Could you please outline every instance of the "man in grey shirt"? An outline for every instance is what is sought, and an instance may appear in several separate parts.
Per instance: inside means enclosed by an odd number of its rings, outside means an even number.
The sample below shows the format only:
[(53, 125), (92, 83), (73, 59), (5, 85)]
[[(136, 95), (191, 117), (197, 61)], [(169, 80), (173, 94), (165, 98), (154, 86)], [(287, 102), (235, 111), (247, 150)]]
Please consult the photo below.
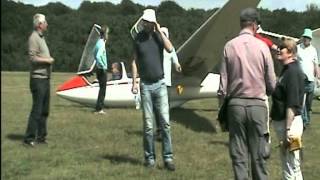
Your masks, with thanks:
[(50, 53), (44, 37), (44, 32), (48, 29), (48, 24), (43, 14), (35, 14), (33, 18), (34, 30), (30, 36), (28, 42), (28, 52), (30, 60), (31, 67), (30, 76), (30, 88), (32, 95), (33, 103), (31, 112), (29, 117), (28, 124), (26, 132), (24, 139), (24, 144), (31, 147), (35, 146), (35, 142), (45, 144), (47, 143), (46, 139), (47, 133), (47, 120), (49, 113), (50, 90), (50, 86), (51, 66), (55, 60), (50, 56)]
[[(264, 42), (254, 37), (256, 31), (260, 20), (257, 10), (252, 8), (248, 8), (241, 11), (240, 18), (241, 31), (238, 36), (228, 42), (224, 48), (224, 57), (220, 72), (220, 85), (218, 93), (222, 100), (226, 97), (230, 100), (227, 107), (229, 128), (229, 150), (234, 172), (235, 179), (249, 179), (249, 171), (252, 172), (252, 179), (256, 179), (263, 180), (267, 179), (267, 172), (265, 158), (267, 158), (267, 153), (264, 152), (264, 147), (268, 144), (266, 134), (268, 134), (267, 121), (268, 115), (265, 100), (265, 96), (271, 94), (275, 87), (276, 80), (274, 70), (273, 61), (268, 47)], [(251, 161), (251, 166), (249, 165), (249, 158)], [(251, 167), (251, 170), (247, 168)]]

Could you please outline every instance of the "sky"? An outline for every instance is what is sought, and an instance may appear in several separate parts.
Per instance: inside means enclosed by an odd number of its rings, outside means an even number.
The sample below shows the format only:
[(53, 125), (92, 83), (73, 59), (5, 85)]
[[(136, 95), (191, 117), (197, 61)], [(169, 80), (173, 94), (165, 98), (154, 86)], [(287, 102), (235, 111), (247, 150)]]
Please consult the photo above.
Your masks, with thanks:
[[(258, 7), (265, 8), (271, 10), (285, 8), (290, 11), (293, 10), (302, 12), (306, 10), (306, 5), (313, 3), (320, 7), (320, 0), (262, 0), (258, 6)], [(218, 7), (222, 7), (228, 0), (173, 0), (182, 7), (186, 9), (195, 8), (209, 10), (207, 9), (212, 9)], [(40, 6), (45, 5), (50, 2), (56, 2), (58, 1), (76, 10), (81, 4), (82, 0), (13, 0), (21, 2), (25, 4), (31, 4), (35, 6)], [(162, 0), (131, 0), (134, 2), (145, 6), (150, 5), (156, 6), (160, 4)], [(117, 4), (121, 2), (121, 0), (89, 0), (92, 2), (97, 2), (108, 1)]]

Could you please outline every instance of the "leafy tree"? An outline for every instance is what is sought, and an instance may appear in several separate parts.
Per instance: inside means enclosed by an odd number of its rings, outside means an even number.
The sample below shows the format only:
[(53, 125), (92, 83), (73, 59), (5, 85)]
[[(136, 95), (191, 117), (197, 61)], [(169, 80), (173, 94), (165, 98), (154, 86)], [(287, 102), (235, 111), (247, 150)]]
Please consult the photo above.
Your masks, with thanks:
[[(158, 7), (150, 6), (144, 6), (136, 4), (129, 0), (122, 0), (120, 4), (116, 5), (109, 2), (97, 2), (83, 1), (78, 9), (74, 10), (58, 2), (54, 3), (50, 3), (44, 6), (36, 7), (9, 0), (1, 0), (1, 70), (10, 71), (28, 71), (30, 66), (27, 51), (27, 41), (33, 27), (32, 18), (35, 13), (42, 13), (46, 15), (49, 26), (46, 36), (50, 52), (55, 59), (55, 63), (53, 67), (54, 71), (76, 72), (88, 36), (93, 24), (107, 24), (110, 28), (110, 33), (109, 42), (107, 46), (108, 58), (111, 62), (120, 61), (124, 61), (128, 67), (132, 54), (132, 40), (129, 33), (132, 26), (141, 15), (145, 8), (152, 8), (156, 10), (158, 22), (163, 26), (168, 27), (170, 32), (170, 39), (177, 50), (188, 38), (205, 20), (215, 12), (218, 8), (210, 10), (194, 9), (185, 10), (173, 1), (162, 1)], [(266, 30), (297, 37), (299, 37), (306, 26), (312, 29), (320, 27), (320, 10), (318, 6), (314, 4), (309, 4), (305, 12), (288, 11), (283, 9), (272, 11), (265, 9), (260, 9), (261, 16), (263, 22), (262, 27)]]

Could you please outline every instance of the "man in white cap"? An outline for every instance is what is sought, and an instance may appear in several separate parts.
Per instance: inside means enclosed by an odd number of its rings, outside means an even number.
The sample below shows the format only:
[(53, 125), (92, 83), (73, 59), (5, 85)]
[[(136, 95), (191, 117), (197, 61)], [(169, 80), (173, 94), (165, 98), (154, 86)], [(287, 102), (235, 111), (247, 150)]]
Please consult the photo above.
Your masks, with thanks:
[(33, 103), (31, 112), (29, 117), (28, 124), (26, 132), (24, 139), (24, 144), (33, 147), (35, 144), (35, 142), (43, 144), (47, 143), (46, 139), (47, 133), (47, 120), (49, 113), (50, 89), (50, 79), (52, 67), (54, 60), (51, 56), (47, 45), (45, 40), (44, 33), (48, 29), (48, 24), (43, 14), (35, 14), (33, 18), (34, 31), (32, 33), (29, 38), (28, 45), (28, 50), (30, 61), (31, 66), (30, 75), (30, 87), (32, 95)]
[[(178, 58), (174, 47), (172, 53), (168, 53), (165, 49), (163, 52), (163, 61), (164, 79), (167, 88), (170, 88), (172, 83), (171, 82), (171, 67), (173, 63), (175, 67), (175, 69), (177, 72), (181, 72), (182, 70), (181, 66), (178, 60)], [(157, 129), (156, 131), (156, 135), (155, 135), (157, 140), (161, 140), (162, 139), (161, 134), (161, 127), (158, 114), (159, 113), (155, 112), (156, 114), (155, 118), (156, 122)], [(169, 32), (167, 27), (161, 27), (161, 31), (165, 34), (168, 39), (169, 39)], [(168, 92), (168, 96), (170, 96), (169, 94), (169, 90)]]
[(153, 109), (154, 107), (158, 113), (159, 111), (159, 117), (161, 125), (162, 134), (163, 158), (165, 168), (171, 171), (175, 171), (175, 166), (173, 162), (173, 154), (171, 140), (169, 116), (169, 109), (167, 87), (163, 79), (164, 78), (163, 63), (163, 52), (164, 48), (169, 53), (173, 51), (173, 46), (169, 40), (161, 30), (159, 25), (156, 20), (155, 11), (151, 9), (146, 9), (143, 14), (142, 18), (143, 22), (143, 31), (138, 33), (134, 41), (134, 49), (132, 65), (133, 80), (132, 93), (138, 93), (138, 86), (136, 77), (138, 72), (140, 77), (141, 103), (143, 114), (143, 129), (144, 133), (143, 138), (143, 142), (145, 162), (145, 166), (151, 168), (155, 167), (155, 146), (153, 134), (153, 124), (155, 115)]
[(312, 38), (312, 33), (311, 29), (305, 28), (301, 38), (302, 42), (298, 47), (298, 60), (303, 71), (306, 77), (305, 80), (305, 101), (303, 110), (302, 115), (304, 125), (304, 129), (305, 128), (309, 125), (311, 120), (310, 113), (312, 110), (312, 102), (315, 84), (315, 77), (319, 77), (318, 66), (318, 57), (316, 49), (312, 46), (311, 42)]

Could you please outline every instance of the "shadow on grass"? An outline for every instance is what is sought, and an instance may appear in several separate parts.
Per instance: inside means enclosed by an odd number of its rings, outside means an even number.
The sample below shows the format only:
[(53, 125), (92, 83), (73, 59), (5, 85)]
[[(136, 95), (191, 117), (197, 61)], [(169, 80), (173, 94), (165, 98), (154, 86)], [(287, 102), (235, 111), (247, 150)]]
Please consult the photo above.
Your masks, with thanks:
[(209, 144), (216, 145), (223, 145), (227, 147), (229, 147), (229, 142), (228, 141), (214, 140), (213, 141), (209, 141)]
[(104, 155), (103, 158), (108, 160), (113, 164), (125, 163), (129, 163), (135, 165), (140, 165), (143, 163), (140, 160), (133, 158), (127, 155), (112, 155), (106, 154), (108, 155)]
[(217, 133), (217, 130), (215, 126), (207, 119), (198, 115), (191, 109), (177, 108), (173, 108), (175, 109), (171, 109), (170, 113), (171, 115), (171, 119), (176, 122), (182, 124), (186, 127), (198, 132), (210, 132)]
[[(218, 109), (214, 109), (210, 108), (209, 109), (205, 108), (189, 108), (188, 106), (187, 110), (195, 111), (206, 112), (218, 112)], [(174, 109), (180, 109), (178, 108), (175, 108), (171, 109), (171, 111)]]
[(126, 130), (125, 132), (129, 135), (142, 136), (143, 136), (143, 134), (142, 129), (140, 130)]
[(9, 134), (8, 133), (7, 138), (14, 141), (22, 141), (24, 139), (24, 135), (20, 134)]
[(75, 108), (90, 109), (94, 109), (94, 107), (92, 106), (80, 104), (75, 103), (71, 104), (66, 104), (61, 103), (53, 105), (58, 108)]
[[(91, 112), (91, 111), (94, 112), (95, 110), (95, 105), (80, 104), (78, 103), (66, 104), (61, 103), (53, 105), (58, 108), (64, 108), (62, 109), (69, 108), (75, 108), (80, 109)], [(117, 109), (133, 109), (133, 107), (127, 106), (125, 107), (103, 107), (103, 108), (105, 111)]]
[(319, 115), (320, 115), (320, 112), (314, 112), (313, 110), (312, 114)]

